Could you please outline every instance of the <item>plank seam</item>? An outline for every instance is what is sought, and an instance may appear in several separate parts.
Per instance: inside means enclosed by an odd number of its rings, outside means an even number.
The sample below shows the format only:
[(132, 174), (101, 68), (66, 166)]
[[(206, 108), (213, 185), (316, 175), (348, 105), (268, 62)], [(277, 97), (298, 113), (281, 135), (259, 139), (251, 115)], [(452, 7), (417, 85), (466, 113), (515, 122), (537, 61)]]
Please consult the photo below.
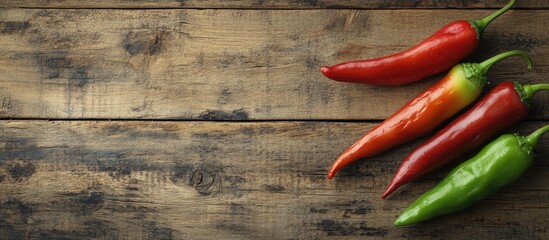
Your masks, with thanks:
[[(465, 8), (455, 7), (437, 8), (419, 7), (415, 8), (405, 7), (401, 8), (397, 7), (391, 8), (372, 8), (342, 7), (323, 7), (313, 8), (315, 7), (302, 8), (264, 7), (266, 8), (256, 7), (244, 8), (218, 7), (220, 8), (212, 7), (157, 7), (159, 8), (151, 7), (145, 7), (141, 8), (131, 7), (109, 7), (111, 8), (103, 7), (84, 7), (80, 8), (70, 7), (0, 7), (0, 9), (26, 9), (33, 10), (31, 9), (48, 10), (175, 10), (179, 9), (184, 10), (248, 10), (252, 11), (263, 10), (287, 10), (291, 11), (300, 10), (367, 10), (376, 11), (399, 10), (492, 10), (501, 9), (496, 7), (478, 8)], [(549, 6), (547, 7), (535, 7), (527, 8), (521, 7), (511, 9), (513, 10), (548, 10)]]
[[(244, 120), (214, 120), (192, 119), (135, 119), (115, 118), (111, 119), (105, 118), (0, 118), (0, 122), (15, 121), (63, 121), (84, 122), (88, 121), (103, 122), (101, 121), (108, 122), (213, 122), (240, 123), (251, 123), (258, 122), (256, 123), (267, 122), (330, 122), (337, 123), (339, 122), (344, 123), (348, 122), (363, 123), (379, 123), (385, 119), (266, 119)], [(528, 119), (522, 122), (542, 122), (549, 121), (549, 119)]]
[(185, 119), (145, 119), (147, 118), (140, 119), (112, 118), (114, 119), (104, 118), (0, 118), (0, 122), (5, 121), (69, 121), (80, 122), (91, 121), (102, 122), (100, 121), (109, 122), (222, 122), (233, 123), (274, 122), (349, 122), (372, 123), (378, 123), (382, 121), (382, 119), (366, 119), (362, 120), (358, 119), (295, 119), (266, 119), (244, 120), (221, 120)]

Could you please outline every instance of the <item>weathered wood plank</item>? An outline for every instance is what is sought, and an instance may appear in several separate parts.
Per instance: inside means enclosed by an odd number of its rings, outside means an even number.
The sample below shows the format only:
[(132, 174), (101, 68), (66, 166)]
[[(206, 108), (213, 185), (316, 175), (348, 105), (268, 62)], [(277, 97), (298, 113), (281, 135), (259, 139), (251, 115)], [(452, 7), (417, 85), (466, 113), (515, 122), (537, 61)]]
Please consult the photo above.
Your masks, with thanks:
[[(0, 9), (0, 116), (6, 118), (114, 118), (243, 120), (252, 119), (384, 119), (418, 93), (439, 79), (440, 75), (418, 83), (396, 87), (380, 87), (334, 82), (323, 77), (318, 70), (320, 66), (350, 60), (379, 56), (406, 49), (432, 33), (452, 19), (461, 19), (486, 15), (489, 11), (481, 10), (469, 11), (397, 10), (364, 11), (350, 10), (315, 10), (305, 11), (281, 10), (48, 10)], [(486, 32), (483, 44), (470, 60), (481, 60), (500, 52), (513, 49), (521, 49), (529, 52), (536, 63), (532, 71), (527, 70), (522, 59), (509, 59), (495, 66), (490, 74), (491, 83), (496, 83), (507, 80), (515, 80), (525, 83), (544, 82), (549, 74), (549, 38), (546, 31), (549, 21), (549, 11), (510, 11), (492, 24)], [(540, 94), (537, 98), (531, 119), (548, 119), (549, 94)]]
[[(297, 122), (259, 123), (171, 122), (3, 121), (0, 128), (0, 236), (18, 238), (62, 238), (79, 239), (88, 237), (143, 239), (251, 238), (256, 239), (304, 239), (332, 237), (475, 239), (525, 238), (536, 239), (546, 238), (549, 221), (549, 139), (544, 137), (537, 150), (538, 157), (533, 166), (518, 182), (464, 212), (412, 227), (396, 228), (392, 226), (393, 219), (421, 193), (433, 185), (445, 173), (440, 173), (404, 187), (385, 201), (380, 196), (402, 157), (420, 141), (400, 147), (381, 156), (360, 162), (346, 169), (333, 180), (326, 180), (325, 175), (330, 162), (346, 147), (373, 125), (364, 123)], [(526, 133), (549, 122), (527, 122), (517, 128)]]
[[(233, 0), (229, 1), (201, 0), (94, 0), (90, 1), (82, 0), (74, 0), (68, 1), (64, 0), (44, 1), (20, 0), (3, 0), (1, 7), (51, 8), (226, 8), (249, 9), (260, 9), (264, 8), (275, 9), (306, 9), (339, 8), (376, 9), (411, 8), (499, 8), (505, 5), (509, 1), (505, 0), (491, 0), (475, 1), (453, 0), (437, 1), (439, 0), (401, 0), (397, 1), (393, 0), (299, 0), (301, 1), (279, 0)], [(517, 3), (516, 8), (549, 8), (547, 2), (543, 0), (522, 0)]]

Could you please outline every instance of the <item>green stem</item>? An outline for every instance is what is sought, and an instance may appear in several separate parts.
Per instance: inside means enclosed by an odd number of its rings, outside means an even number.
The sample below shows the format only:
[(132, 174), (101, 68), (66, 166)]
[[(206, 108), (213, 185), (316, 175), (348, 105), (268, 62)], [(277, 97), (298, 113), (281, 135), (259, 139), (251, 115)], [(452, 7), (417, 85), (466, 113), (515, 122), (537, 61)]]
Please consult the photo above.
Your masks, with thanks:
[(491, 22), (516, 4), (517, 0), (513, 0), (501, 9), (484, 18), (480, 20), (476, 20), (472, 21), (471, 22), (473, 26), (477, 31), (479, 39), (482, 35), (485, 29), (490, 23)]
[(535, 146), (540, 137), (544, 135), (548, 130), (549, 132), (549, 125), (547, 125), (537, 130), (526, 137), (526, 141), (533, 146)]
[(524, 52), (519, 50), (514, 50), (506, 52), (497, 55), (486, 60), (479, 64), (481, 74), (485, 76), (489, 70), (492, 66), (494, 64), (506, 58), (513, 56), (519, 56), (523, 58), (527, 61), (528, 66), (528, 70), (532, 68), (532, 61), (528, 55)]
[(527, 85), (523, 86), (525, 93), (526, 97), (531, 98), (532, 98), (535, 93), (540, 90), (549, 90), (549, 84), (535, 84), (533, 85)]
[(515, 89), (520, 97), (521, 101), (527, 105), (529, 107), (530, 107), (532, 98), (535, 93), (540, 90), (549, 90), (549, 84), (544, 84), (526, 85), (524, 86), (518, 83), (519, 82), (514, 82)]

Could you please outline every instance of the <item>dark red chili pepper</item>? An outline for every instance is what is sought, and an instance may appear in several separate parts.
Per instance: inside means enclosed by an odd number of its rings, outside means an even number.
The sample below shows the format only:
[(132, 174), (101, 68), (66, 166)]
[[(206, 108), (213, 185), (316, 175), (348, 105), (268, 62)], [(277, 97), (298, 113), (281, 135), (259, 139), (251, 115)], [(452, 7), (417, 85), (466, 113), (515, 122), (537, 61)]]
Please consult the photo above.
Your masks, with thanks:
[(379, 58), (341, 63), (331, 67), (323, 66), (320, 70), (325, 76), (333, 80), (345, 82), (354, 82), (378, 85), (397, 85), (410, 83), (441, 72), (446, 70), (463, 59), (474, 51), (478, 45), (484, 30), (490, 22), (505, 12), (515, 4), (517, 0), (513, 0), (503, 8), (481, 20), (468, 21), (462, 20), (455, 21), (448, 24), (431, 36), (417, 45), (403, 52)]
[(527, 60), (529, 69), (531, 65), (531, 61), (527, 54), (521, 51), (515, 50), (497, 55), (479, 64), (475, 63), (464, 63), (454, 66), (450, 71), (447, 76), (410, 101), (395, 113), (367, 133), (338, 157), (329, 170), (328, 179), (332, 178), (339, 169), (361, 158), (373, 156), (389, 149), (427, 134), (444, 121), (477, 99), (486, 83), (486, 75), (491, 66), (495, 63), (510, 56), (520, 56)]
[(408, 155), (401, 164), (389, 186), (382, 196), (383, 199), (399, 187), (435, 169), (442, 167), (450, 162), (460, 158), (485, 144), (499, 133), (504, 130), (518, 123), (527, 117), (531, 98), (539, 90), (549, 90), (549, 84), (542, 84), (522, 86), (520, 84), (511, 82), (504, 82), (495, 87), (473, 106), (473, 107), (450, 123), (436, 134)]

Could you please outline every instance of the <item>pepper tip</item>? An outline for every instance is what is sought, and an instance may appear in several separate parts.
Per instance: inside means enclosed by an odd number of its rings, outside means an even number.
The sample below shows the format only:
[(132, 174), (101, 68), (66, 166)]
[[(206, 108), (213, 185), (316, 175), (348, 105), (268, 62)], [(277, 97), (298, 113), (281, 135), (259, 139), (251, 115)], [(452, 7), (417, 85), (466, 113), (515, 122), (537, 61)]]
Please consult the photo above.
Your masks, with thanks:
[(410, 216), (409, 212), (407, 211), (408, 209), (403, 212), (395, 219), (394, 224), (395, 226), (400, 227), (410, 225), (416, 222), (414, 219), (414, 217)]
[(399, 186), (400, 185), (398, 185), (393, 182), (390, 183), (392, 184), (390, 184), (382, 195), (382, 199), (384, 199), (396, 190)]
[(320, 72), (324, 75), (327, 76), (330, 69), (331, 68), (327, 66), (323, 66), (320, 68)]
[(394, 225), (398, 227), (401, 227), (405, 225), (404, 223), (403, 225), (403, 222), (399, 216), (394, 222)]

